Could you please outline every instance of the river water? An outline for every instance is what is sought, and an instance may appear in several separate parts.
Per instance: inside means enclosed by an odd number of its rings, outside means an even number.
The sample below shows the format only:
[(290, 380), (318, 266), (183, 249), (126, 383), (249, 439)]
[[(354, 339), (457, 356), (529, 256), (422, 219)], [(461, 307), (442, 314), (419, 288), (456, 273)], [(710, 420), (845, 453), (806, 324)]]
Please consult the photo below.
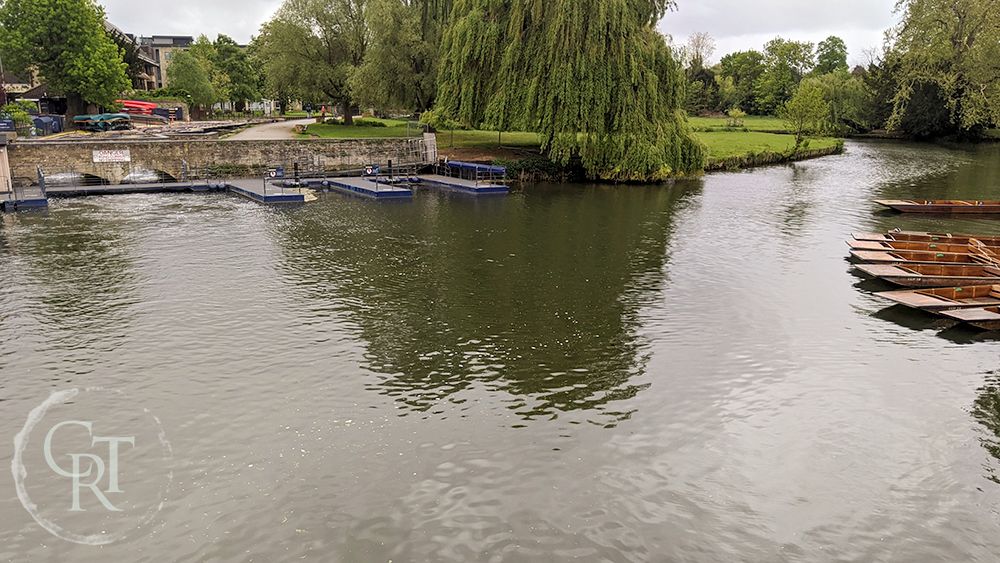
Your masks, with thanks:
[[(4, 215), (0, 237), (0, 400), (0, 559), (15, 561), (669, 561), (996, 560), (1000, 545), (1000, 339), (883, 304), (865, 291), (884, 287), (852, 274), (844, 240), (857, 230), (924, 229), (1000, 234), (1000, 220), (902, 217), (878, 213), (870, 200), (879, 197), (1000, 197), (1000, 147), (963, 148), (850, 142), (846, 155), (653, 187), (537, 185), (495, 200), (421, 191), (412, 203), (378, 203), (331, 194), (303, 208), (278, 210), (223, 195), (120, 196), (55, 201), (48, 212)], [(50, 536), (19, 502), (12, 474), (13, 440), (32, 410), (56, 390), (95, 386), (118, 391), (157, 416), (172, 447), (172, 485), (157, 518), (136, 536), (102, 547), (79, 545)], [(33, 497), (40, 505), (64, 497), (62, 489)]]

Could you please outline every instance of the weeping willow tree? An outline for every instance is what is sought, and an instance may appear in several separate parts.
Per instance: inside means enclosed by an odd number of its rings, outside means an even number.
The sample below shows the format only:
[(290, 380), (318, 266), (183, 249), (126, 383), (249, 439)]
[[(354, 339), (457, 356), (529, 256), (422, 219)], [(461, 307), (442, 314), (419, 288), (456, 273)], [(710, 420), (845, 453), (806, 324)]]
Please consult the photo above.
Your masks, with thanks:
[(544, 149), (554, 161), (564, 164), (578, 155), (590, 176), (611, 181), (659, 180), (703, 170), (704, 150), (692, 135), (681, 110), (684, 83), (682, 69), (655, 25), (673, 5), (673, 0), (454, 0), (450, 24), (442, 36), (437, 110), (464, 124), (504, 130), (527, 130), (540, 132)]

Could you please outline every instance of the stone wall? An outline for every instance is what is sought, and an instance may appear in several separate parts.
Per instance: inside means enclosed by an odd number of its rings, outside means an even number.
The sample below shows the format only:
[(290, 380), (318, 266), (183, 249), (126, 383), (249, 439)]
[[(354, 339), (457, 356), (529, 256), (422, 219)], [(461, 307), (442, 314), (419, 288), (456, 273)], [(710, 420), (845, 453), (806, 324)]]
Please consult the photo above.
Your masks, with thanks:
[[(46, 176), (70, 172), (93, 175), (113, 183), (120, 183), (130, 174), (140, 171), (161, 172), (179, 180), (184, 178), (253, 176), (264, 173), (268, 167), (282, 165), (290, 176), (295, 163), (303, 172), (328, 171), (362, 167), (368, 164), (386, 164), (390, 159), (397, 165), (422, 162), (422, 139), (404, 139), (331, 140), (326, 139), (308, 140), (229, 141), (225, 140), (169, 140), (66, 142), (19, 142), (9, 146), (9, 159), (13, 177), (19, 182), (36, 181), (39, 165)], [(128, 151), (131, 163), (95, 163), (94, 151)]]

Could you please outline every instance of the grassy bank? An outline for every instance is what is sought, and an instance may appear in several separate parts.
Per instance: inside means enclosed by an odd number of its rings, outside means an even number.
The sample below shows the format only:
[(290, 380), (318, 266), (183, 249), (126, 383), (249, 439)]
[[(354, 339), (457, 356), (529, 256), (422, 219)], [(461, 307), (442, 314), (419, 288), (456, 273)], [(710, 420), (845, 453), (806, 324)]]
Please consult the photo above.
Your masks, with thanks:
[[(706, 146), (708, 157), (707, 170), (736, 169), (785, 162), (840, 152), (843, 142), (834, 138), (810, 138), (808, 148), (794, 152), (794, 136), (770, 132), (785, 127), (780, 119), (769, 117), (747, 117), (744, 124), (747, 130), (726, 129), (725, 118), (691, 118), (696, 137)], [(538, 134), (525, 132), (503, 132), (475, 130), (458, 130), (437, 132), (439, 150), (442, 155), (473, 160), (502, 160), (508, 163), (529, 156), (524, 153), (539, 151), (540, 141)], [(366, 125), (310, 124), (303, 137), (344, 139), (361, 138), (394, 138), (420, 135), (423, 131), (418, 123), (399, 120), (365, 118)]]
[(691, 127), (697, 131), (702, 132), (728, 130), (744, 130), (758, 132), (771, 132), (783, 133), (788, 130), (788, 126), (782, 119), (771, 116), (747, 116), (741, 120), (743, 124), (741, 127), (730, 128), (728, 124), (728, 118), (724, 117), (689, 117), (688, 120)]

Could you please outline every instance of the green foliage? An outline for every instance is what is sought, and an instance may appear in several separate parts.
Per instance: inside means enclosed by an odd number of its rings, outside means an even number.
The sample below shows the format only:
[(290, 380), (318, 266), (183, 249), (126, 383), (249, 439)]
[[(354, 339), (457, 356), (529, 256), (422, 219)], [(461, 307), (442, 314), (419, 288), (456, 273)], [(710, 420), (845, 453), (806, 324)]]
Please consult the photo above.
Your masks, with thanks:
[[(226, 92), (225, 99), (241, 110), (247, 100), (257, 100), (261, 96), (259, 88), (260, 78), (257, 71), (253, 67), (247, 54), (234, 40), (227, 36), (219, 34), (212, 45), (214, 49), (214, 57), (212, 61), (215, 73), (225, 77), (224, 82), (228, 85), (226, 89), (217, 88), (217, 92)], [(223, 81), (223, 78), (217, 78), (216, 83)]]
[(285, 0), (273, 19), (263, 25), (253, 49), (262, 63), (268, 89), (281, 95), (311, 101), (334, 101), (342, 104), (346, 119), (350, 121), (352, 114), (350, 110), (354, 101), (350, 86), (352, 76), (363, 62), (371, 34), (365, 14), (368, 0)]
[(765, 47), (764, 71), (756, 85), (756, 92), (758, 109), (764, 114), (773, 114), (790, 99), (803, 78), (814, 66), (813, 43), (786, 40), (779, 37), (769, 42)]
[(734, 128), (740, 128), (744, 127), (744, 120), (747, 115), (744, 111), (737, 107), (732, 107), (727, 113), (728, 118), (727, 123), (727, 127)]
[(371, 29), (371, 39), (360, 68), (351, 75), (350, 88), (353, 96), (359, 103), (378, 108), (398, 108), (421, 112), (433, 106), (436, 90), (436, 65), (440, 23), (424, 22), (423, 17), (427, 3), (418, 3), (401, 0), (370, 0), (365, 14)]
[[(354, 120), (350, 125), (356, 127), (366, 127), (385, 128), (389, 126), (384, 122), (379, 120), (359, 118)], [(328, 125), (345, 125), (342, 119), (328, 118), (323, 122)]]
[(439, 109), (432, 109), (421, 114), (420, 119), (420, 123), (428, 126), (437, 131), (463, 129), (467, 128), (457, 121), (453, 120), (443, 111)]
[(760, 109), (757, 103), (757, 82), (764, 73), (764, 54), (757, 51), (740, 51), (724, 56), (719, 63), (719, 74), (723, 79), (732, 81), (732, 91), (725, 87), (719, 87), (720, 96), (724, 98), (725, 108), (735, 105), (747, 113), (759, 113)]
[(846, 43), (840, 38), (836, 36), (831, 36), (818, 44), (816, 52), (816, 65), (812, 72), (816, 75), (824, 75), (837, 72), (847, 72), (848, 68), (847, 59), (848, 51)]
[(5, 116), (15, 122), (15, 126), (19, 128), (32, 125), (33, 123), (30, 113), (36, 109), (34, 103), (19, 100), (0, 107), (0, 116)]
[(986, 127), (1000, 123), (1000, 40), (1000, 3), (995, 0), (900, 0), (898, 7), (903, 11), (903, 21), (896, 31), (893, 50), (899, 58), (897, 77), (899, 84), (894, 100), (894, 110), (889, 123), (892, 128), (903, 129), (908, 108), (918, 94), (930, 97), (937, 91), (949, 113), (950, 127), (970, 136), (980, 135)]
[(211, 80), (211, 70), (208, 64), (193, 51), (189, 50), (175, 52), (171, 63), (167, 70), (169, 82), (172, 88), (184, 90), (189, 94), (191, 102), (197, 106), (210, 107), (217, 99), (216, 93)]
[(789, 128), (795, 135), (795, 150), (803, 146), (807, 135), (818, 133), (824, 130), (830, 110), (829, 104), (825, 101), (823, 87), (817, 79), (813, 78), (803, 81), (795, 92), (791, 99), (783, 106), (779, 112), (780, 117), (785, 120)]
[(824, 99), (827, 103), (829, 110), (827, 121), (830, 131), (839, 134), (854, 132), (866, 131), (871, 128), (868, 119), (868, 109), (872, 103), (870, 92), (862, 79), (853, 76), (847, 72), (842, 70), (809, 79), (821, 88)]
[(673, 3), (665, 0), (554, 0), (550, 2), (515, 0), (503, 4), (492, 0), (455, 0), (452, 19), (442, 42), (437, 108), (466, 125), (511, 130), (538, 131), (543, 137), (542, 147), (556, 163), (563, 164), (578, 155), (590, 176), (611, 180), (657, 180), (701, 170), (704, 159), (703, 148), (692, 136), (681, 111), (684, 83), (682, 71), (663, 38), (653, 27)]
[(130, 85), (121, 51), (103, 28), (104, 11), (92, 0), (6, 0), (0, 6), (0, 48), (6, 70), (20, 74), (34, 67), (53, 90), (65, 93), (71, 100), (75, 98), (98, 105), (110, 106)]

